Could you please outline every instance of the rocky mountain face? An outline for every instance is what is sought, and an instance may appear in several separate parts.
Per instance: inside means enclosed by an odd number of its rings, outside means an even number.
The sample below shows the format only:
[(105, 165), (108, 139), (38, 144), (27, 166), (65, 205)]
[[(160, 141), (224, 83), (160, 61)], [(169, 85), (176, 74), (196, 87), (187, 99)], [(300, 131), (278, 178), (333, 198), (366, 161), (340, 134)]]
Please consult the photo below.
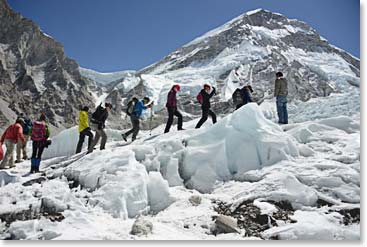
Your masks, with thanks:
[[(201, 113), (200, 107), (196, 101), (196, 96), (204, 83), (208, 83), (217, 88), (218, 94), (214, 99), (214, 111), (224, 115), (234, 110), (231, 104), (231, 96), (235, 89), (247, 84), (252, 85), (254, 92), (253, 97), (259, 103), (272, 98), (276, 71), (282, 71), (289, 82), (289, 101), (306, 101), (315, 97), (324, 97), (333, 92), (341, 92), (351, 90), (359, 90), (360, 78), (360, 61), (346, 52), (330, 44), (312, 28), (304, 22), (289, 19), (282, 15), (261, 9), (248, 12), (209, 32), (178, 49), (154, 64), (143, 69), (130, 77), (123, 78), (113, 84), (106, 99), (112, 101), (115, 105), (126, 104), (133, 94), (142, 97), (146, 95), (153, 97), (156, 101), (157, 124), (167, 118), (164, 104), (169, 90), (175, 83), (179, 83), (182, 89), (179, 96), (179, 107), (185, 114), (186, 120), (198, 117)], [(114, 99), (123, 99), (118, 102)]]
[(57, 129), (62, 129), (76, 124), (78, 108), (82, 105), (87, 105), (94, 106), (94, 99), (91, 95), (88, 81), (82, 78), (78, 70), (79, 66), (75, 61), (70, 59), (65, 56), (63, 46), (51, 37), (42, 32), (38, 26), (30, 20), (25, 18), (11, 10), (5, 0), (0, 0), (0, 85), (1, 129), (5, 128), (8, 123), (13, 121), (18, 113), (23, 112), (27, 113), (30, 117), (34, 118), (42, 112), (46, 114), (50, 124)]

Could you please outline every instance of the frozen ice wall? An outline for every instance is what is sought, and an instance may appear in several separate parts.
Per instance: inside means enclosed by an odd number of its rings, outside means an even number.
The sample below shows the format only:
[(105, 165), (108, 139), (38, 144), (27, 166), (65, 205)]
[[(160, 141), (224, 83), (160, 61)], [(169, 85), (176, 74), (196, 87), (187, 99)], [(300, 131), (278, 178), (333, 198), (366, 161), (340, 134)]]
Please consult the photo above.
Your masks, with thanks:
[(234, 113), (221, 120), (206, 131), (189, 138), (185, 141), (187, 146), (184, 155), (183, 170), (182, 174), (188, 186), (196, 189), (202, 192), (211, 192), (216, 181), (226, 181), (242, 174), (250, 170), (259, 169), (265, 166), (272, 165), (282, 160), (286, 160), (290, 159), (294, 156), (298, 156), (298, 152), (293, 137), (288, 135), (277, 125), (265, 118), (257, 104), (251, 103), (241, 108)]

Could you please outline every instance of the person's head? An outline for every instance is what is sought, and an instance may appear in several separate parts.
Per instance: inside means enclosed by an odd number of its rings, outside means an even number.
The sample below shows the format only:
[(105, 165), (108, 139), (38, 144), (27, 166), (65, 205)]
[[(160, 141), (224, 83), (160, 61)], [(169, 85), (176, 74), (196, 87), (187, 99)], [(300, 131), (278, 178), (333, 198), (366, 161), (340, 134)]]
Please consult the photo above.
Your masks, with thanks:
[(16, 121), (16, 123), (22, 125), (23, 127), (24, 123), (24, 119), (22, 118), (18, 118)]
[(138, 102), (138, 98), (137, 97), (133, 97), (132, 100), (135, 104), (136, 103)]
[(175, 85), (171, 88), (177, 92), (178, 91), (180, 91), (180, 85), (178, 84)]
[(110, 103), (105, 103), (105, 108), (108, 112), (111, 111), (112, 107), (112, 104)]
[(204, 90), (208, 92), (211, 90), (211, 86), (207, 84), (204, 85)]
[(253, 93), (253, 90), (251, 85), (245, 85), (243, 88), (243, 89), (252, 93)]
[(25, 116), (23, 112), (19, 114), (19, 118), (24, 118)]
[(148, 104), (150, 102), (150, 98), (148, 97), (144, 97), (143, 100), (144, 105)]
[(42, 121), (46, 121), (46, 115), (43, 113), (41, 113), (39, 117), (39, 120)]
[(87, 106), (85, 106), (80, 110), (88, 112), (89, 111), (89, 107)]
[(283, 73), (281, 72), (277, 72), (276, 75), (277, 78), (279, 78), (283, 77)]

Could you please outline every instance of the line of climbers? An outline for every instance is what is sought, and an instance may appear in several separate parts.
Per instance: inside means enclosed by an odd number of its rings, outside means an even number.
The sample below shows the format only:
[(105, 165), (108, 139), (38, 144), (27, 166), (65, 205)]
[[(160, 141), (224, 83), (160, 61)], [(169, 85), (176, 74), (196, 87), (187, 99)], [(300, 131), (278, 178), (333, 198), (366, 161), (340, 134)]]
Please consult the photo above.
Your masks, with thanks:
[[(16, 158), (15, 163), (22, 162), (21, 153), (24, 160), (28, 159), (26, 151), (26, 147), (29, 137), (32, 141), (31, 173), (39, 172), (39, 168), (43, 151), (52, 143), (49, 139), (50, 134), (45, 115), (41, 114), (38, 120), (33, 122), (25, 115), (21, 113), (17, 118), (16, 122), (8, 127), (2, 136), (0, 142), (0, 156), (3, 156), (2, 147), (3, 142), (6, 146), (7, 151), (0, 165), (0, 169), (5, 169), (5, 166), (15, 167), (13, 159), (13, 151), (16, 144)], [(105, 131), (105, 123), (112, 108), (112, 104), (106, 102), (103, 108), (101, 103), (91, 116), (90, 126), (89, 123), (89, 108), (86, 106), (81, 109), (79, 113), (79, 139), (75, 153), (81, 153), (86, 135), (88, 138), (88, 149), (87, 154), (92, 153), (100, 138), (101, 138), (100, 150), (104, 150), (107, 140), (107, 135)], [(154, 103), (147, 96), (140, 100), (134, 97), (127, 105), (126, 114), (130, 117), (132, 128), (121, 136), (126, 142), (128, 136), (132, 134), (132, 142), (135, 141), (140, 129), (140, 121), (143, 111), (149, 108), (152, 109)], [(274, 92), (279, 120), (278, 124), (288, 124), (287, 101), (288, 90), (287, 87), (287, 81), (283, 76), (282, 72), (277, 72), (276, 76)], [(202, 116), (195, 128), (199, 129), (210, 116), (214, 125), (217, 121), (216, 115), (211, 109), (210, 99), (216, 94), (216, 89), (206, 83), (195, 99), (201, 104)], [(168, 93), (166, 105), (168, 117), (164, 133), (168, 133), (172, 125), (175, 115), (178, 119), (177, 130), (183, 130), (183, 118), (177, 107), (177, 92), (181, 90), (180, 85), (174, 85)], [(248, 103), (253, 102), (251, 94), (253, 90), (249, 84), (241, 88), (237, 88), (233, 94), (232, 99), (236, 110)], [(93, 135), (92, 130), (97, 134)]]
[[(26, 149), (27, 143), (31, 138), (32, 142), (31, 168), (30, 172), (32, 173), (39, 172), (42, 154), (45, 148), (46, 148), (51, 144), (51, 140), (47, 140), (50, 136), (50, 132), (48, 126), (46, 122), (46, 117), (44, 114), (40, 114), (39, 118), (33, 122), (26, 116), (24, 114), (20, 114), (16, 120), (16, 122), (8, 127), (3, 134), (0, 141), (1, 150), (2, 152), (2, 144), (4, 143), (6, 147), (6, 152), (0, 165), (0, 169), (5, 169), (7, 165), (10, 168), (15, 167), (15, 163), (19, 163), (22, 162), (22, 159), (27, 160), (28, 158)], [(13, 151), (16, 145), (16, 159), (14, 163)]]

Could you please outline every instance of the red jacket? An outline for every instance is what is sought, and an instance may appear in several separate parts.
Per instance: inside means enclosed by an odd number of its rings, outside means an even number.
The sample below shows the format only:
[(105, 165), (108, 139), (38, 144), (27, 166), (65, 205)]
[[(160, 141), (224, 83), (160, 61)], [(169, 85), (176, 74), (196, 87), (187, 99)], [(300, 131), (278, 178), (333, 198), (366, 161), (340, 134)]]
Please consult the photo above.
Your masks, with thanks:
[(22, 124), (16, 123), (17, 124), (10, 125), (6, 130), (2, 136), (0, 142), (4, 144), (4, 140), (7, 139), (11, 140), (15, 143), (17, 143), (19, 139), (20, 140), (24, 142), (25, 142), (25, 138), (23, 134), (23, 129), (21, 125)]
[(166, 107), (168, 107), (177, 108), (177, 104), (176, 91), (173, 89), (171, 89), (169, 93), (168, 92)]

